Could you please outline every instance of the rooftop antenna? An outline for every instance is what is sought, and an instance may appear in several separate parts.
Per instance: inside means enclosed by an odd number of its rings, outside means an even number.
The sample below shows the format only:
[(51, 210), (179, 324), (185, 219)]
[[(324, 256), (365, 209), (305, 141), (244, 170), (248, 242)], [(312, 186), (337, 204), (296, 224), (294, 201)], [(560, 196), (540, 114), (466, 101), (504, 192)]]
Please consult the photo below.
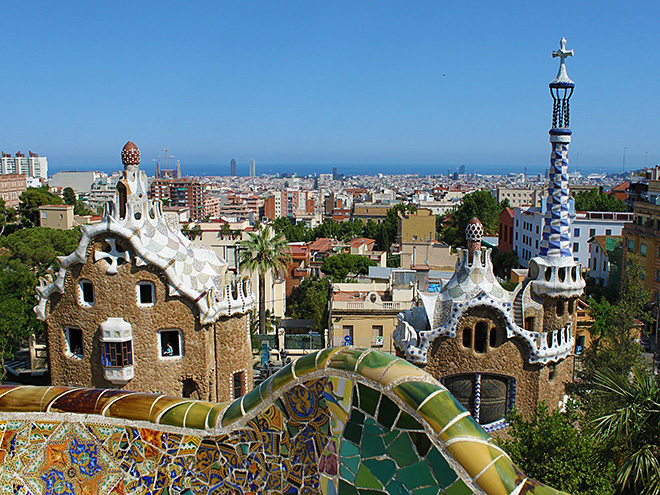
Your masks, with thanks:
[(645, 154), (645, 168), (647, 168), (648, 158), (648, 151), (646, 151)]
[(579, 170), (579, 157), (580, 153), (578, 152), (576, 155), (576, 172), (580, 171)]

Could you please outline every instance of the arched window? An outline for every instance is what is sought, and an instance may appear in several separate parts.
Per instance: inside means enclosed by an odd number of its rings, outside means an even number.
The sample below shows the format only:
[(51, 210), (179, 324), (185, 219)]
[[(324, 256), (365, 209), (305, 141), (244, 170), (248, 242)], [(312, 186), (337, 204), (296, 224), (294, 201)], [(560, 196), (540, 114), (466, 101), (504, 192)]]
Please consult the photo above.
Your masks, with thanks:
[(493, 348), (497, 347), (498, 342), (497, 341), (497, 327), (494, 327), (490, 329), (489, 347)]
[(556, 306), (556, 315), (560, 317), (564, 315), (564, 301), (560, 300), (561, 301), (557, 301)]
[(569, 314), (573, 314), (575, 310), (575, 301), (574, 299), (570, 299), (568, 303), (568, 312)]
[(487, 341), (488, 335), (487, 326), (485, 322), (481, 321), (475, 325), (475, 329), (474, 348), (476, 352), (481, 353), (485, 353), (487, 348)]
[(492, 431), (506, 426), (505, 417), (513, 407), (515, 398), (513, 394), (515, 380), (510, 377), (491, 374), (475, 373), (471, 374), (463, 374), (446, 377), (441, 381), (452, 394), (460, 404), (464, 406), (487, 431)]
[(462, 341), (464, 347), (467, 348), (472, 348), (472, 329), (468, 327), (464, 327), (466, 328), (463, 328)]

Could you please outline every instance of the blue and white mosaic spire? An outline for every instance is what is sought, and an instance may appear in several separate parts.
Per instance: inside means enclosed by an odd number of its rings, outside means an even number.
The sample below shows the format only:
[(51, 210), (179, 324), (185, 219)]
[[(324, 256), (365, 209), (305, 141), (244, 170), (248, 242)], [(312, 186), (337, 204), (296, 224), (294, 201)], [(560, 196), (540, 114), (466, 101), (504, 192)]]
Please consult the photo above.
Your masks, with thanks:
[(551, 94), (553, 98), (553, 128), (549, 131), (552, 150), (549, 174), (549, 188), (542, 240), (540, 248), (540, 257), (554, 257), (572, 258), (571, 244), (569, 200), (570, 199), (568, 169), (568, 150), (571, 139), (569, 103), (574, 87), (573, 81), (568, 77), (565, 65), (565, 59), (573, 54), (573, 50), (566, 50), (566, 39), (562, 38), (559, 50), (553, 52), (553, 57), (560, 57), (560, 66), (557, 76), (549, 85)]

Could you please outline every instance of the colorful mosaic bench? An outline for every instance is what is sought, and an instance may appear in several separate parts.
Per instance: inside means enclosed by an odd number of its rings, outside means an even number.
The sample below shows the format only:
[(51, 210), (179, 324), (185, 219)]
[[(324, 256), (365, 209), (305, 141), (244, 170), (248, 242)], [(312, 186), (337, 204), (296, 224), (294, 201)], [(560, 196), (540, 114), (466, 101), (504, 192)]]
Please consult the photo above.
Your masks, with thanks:
[(218, 404), (142, 393), (57, 387), (0, 386), (0, 492), (21, 494), (154, 493), (282, 494), (335, 494), (374, 495), (382, 493), (424, 495), (430, 494), (553, 495), (559, 492), (526, 477), (439, 382), (423, 371), (405, 361), (374, 350), (348, 347), (326, 349), (303, 357), (279, 372), (247, 395), (230, 403)]

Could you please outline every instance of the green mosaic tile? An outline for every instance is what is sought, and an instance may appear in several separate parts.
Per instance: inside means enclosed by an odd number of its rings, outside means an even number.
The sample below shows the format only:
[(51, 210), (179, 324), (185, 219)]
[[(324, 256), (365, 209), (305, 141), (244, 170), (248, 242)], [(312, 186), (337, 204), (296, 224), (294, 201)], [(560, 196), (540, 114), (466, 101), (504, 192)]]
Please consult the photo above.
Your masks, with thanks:
[[(354, 483), (356, 474), (350, 470), (348, 466), (342, 463), (340, 467), (340, 476), (344, 479), (351, 483)], [(355, 470), (356, 471), (359, 469), (359, 465), (358, 465)]]
[(429, 487), (418, 488), (414, 490), (413, 490), (412, 494), (415, 495), (437, 495), (438, 493), (438, 488), (433, 486), (429, 486)]
[(428, 465), (425, 461), (421, 461), (406, 467), (402, 468), (397, 471), (397, 478), (410, 490), (420, 487), (431, 485), (437, 485), (436, 481), (434, 478)]
[(459, 478), (450, 486), (444, 489), (445, 495), (472, 495), (473, 493), (471, 489)]
[(184, 418), (187, 411), (191, 404), (189, 403), (184, 403), (173, 407), (168, 410), (161, 416), (160, 423), (165, 425), (178, 426), (182, 426), (184, 423)]
[(427, 454), (426, 458), (433, 472), (435, 478), (442, 488), (448, 487), (450, 485), (457, 479), (457, 475), (440, 452), (436, 448), (432, 448)]
[(360, 362), (356, 371), (361, 375), (376, 382), (379, 380), (387, 366), (398, 358), (393, 355), (374, 350), (365, 356)]
[(310, 354), (297, 359), (294, 363), (294, 370), (297, 377), (299, 377), (311, 372), (316, 371), (316, 354)]
[(388, 484), (386, 488), (389, 495), (410, 495), (410, 493), (398, 479), (394, 478)]
[(207, 420), (208, 424), (208, 427), (213, 428), (219, 426), (217, 423), (222, 410), (226, 407), (228, 403), (221, 403), (214, 406), (209, 412)]
[(364, 435), (381, 435), (385, 434), (386, 430), (383, 430), (376, 422), (369, 418), (366, 418), (364, 425)]
[(292, 367), (291, 362), (275, 374), (272, 378), (272, 392), (275, 392), (286, 385), (294, 380), (291, 368)]
[(359, 456), (346, 457), (342, 454), (341, 459), (342, 465), (351, 471), (355, 475), (358, 471), (361, 460)]
[(347, 441), (342, 441), (341, 443), (340, 452), (342, 456), (351, 457), (360, 455), (359, 447), (352, 443)]
[(370, 472), (366, 465), (362, 464), (360, 467), (356, 477), (355, 482), (356, 487), (361, 488), (365, 488), (382, 489), (383, 487), (382, 483)]
[(332, 355), (328, 364), (327, 367), (335, 369), (349, 371), (353, 372), (356, 367), (357, 361), (362, 354), (367, 351), (361, 348), (354, 348), (346, 347), (341, 349), (338, 353)]
[(410, 465), (419, 461), (419, 459), (414, 449), (411, 441), (407, 434), (403, 433), (399, 437), (388, 446), (386, 450), (390, 457), (394, 459), (397, 464), (401, 467)]
[(479, 426), (471, 415), (460, 419), (440, 434), (440, 438), (445, 441), (455, 437), (459, 437), (470, 436), (487, 440), (490, 438), (486, 432)]
[(478, 485), (488, 493), (494, 495), (507, 495), (513, 491), (517, 485), (521, 483), (525, 476), (521, 471), (519, 471), (507, 457), (500, 457), (497, 461), (482, 473), (476, 481)]
[(270, 387), (272, 383), (273, 380), (273, 376), (269, 376), (265, 381), (260, 384), (258, 388), (261, 398), (266, 401), (271, 396), (272, 392)]
[(430, 425), (436, 432), (440, 432), (445, 426), (459, 414), (467, 410), (451, 397), (451, 395), (442, 393), (432, 398), (421, 407), (418, 412)]
[(447, 452), (462, 465), (466, 472), (473, 478), (494, 460), (504, 452), (502, 450), (490, 444), (467, 440), (465, 441), (458, 441), (446, 446)]
[(362, 435), (362, 426), (352, 422), (348, 422), (344, 429), (343, 436), (348, 440), (349, 440), (357, 445), (359, 445), (361, 441)]
[(401, 429), (414, 430), (423, 430), (423, 426), (415, 419), (409, 414), (404, 411), (402, 411), (397, 422), (396, 427)]
[(396, 439), (396, 438), (401, 432), (395, 429), (394, 429), (383, 436), (383, 441), (384, 439), (385, 444), (389, 446), (390, 443)]
[(360, 407), (363, 411), (372, 416), (374, 416), (380, 399), (381, 394), (377, 391), (360, 383), (359, 382), (358, 387), (360, 400), (359, 401)]
[(417, 432), (410, 432), (409, 435), (420, 457), (425, 457), (431, 447), (431, 442), (425, 433)]
[(376, 435), (367, 435), (365, 431), (365, 435), (363, 437), (361, 445), (361, 457), (364, 458), (375, 457), (384, 455), (386, 452), (386, 448), (384, 443), (381, 437)]
[(222, 426), (226, 426), (241, 418), (243, 415), (241, 411), (240, 404), (240, 399), (234, 401), (226, 410), (223, 415), (221, 423)]
[(206, 424), (207, 416), (213, 404), (206, 402), (195, 402), (188, 410), (185, 417), (185, 426), (189, 428), (204, 429), (206, 428)]
[(251, 410), (259, 404), (262, 403), (262, 400), (258, 389), (254, 389), (246, 395), (244, 396), (243, 401), (243, 408), (246, 413)]
[(385, 495), (383, 491), (381, 490), (376, 490), (361, 488), (358, 489), (360, 495)]
[(398, 406), (390, 399), (386, 395), (382, 395), (379, 408), (378, 413), (377, 419), (380, 424), (387, 429), (390, 429), (394, 423), (398, 414), (400, 410)]
[(331, 356), (338, 352), (343, 348), (340, 347), (331, 347), (320, 351), (317, 353), (316, 362), (317, 369), (322, 369), (326, 368)]
[(389, 482), (396, 473), (397, 467), (394, 461), (390, 459), (368, 459), (363, 461), (363, 462), (371, 472), (385, 487)]
[(359, 495), (359, 494), (356, 488), (351, 484), (341, 479), (339, 480), (338, 489), (338, 495)]
[[(405, 382), (393, 388), (392, 391), (408, 405), (414, 410), (417, 410), (420, 404), (429, 397), (433, 393), (441, 389), (437, 385), (423, 382)], [(443, 394), (449, 394), (446, 390)]]
[(348, 421), (351, 422), (361, 425), (364, 423), (365, 417), (364, 413), (358, 410), (354, 409), (353, 409), (350, 414)]

